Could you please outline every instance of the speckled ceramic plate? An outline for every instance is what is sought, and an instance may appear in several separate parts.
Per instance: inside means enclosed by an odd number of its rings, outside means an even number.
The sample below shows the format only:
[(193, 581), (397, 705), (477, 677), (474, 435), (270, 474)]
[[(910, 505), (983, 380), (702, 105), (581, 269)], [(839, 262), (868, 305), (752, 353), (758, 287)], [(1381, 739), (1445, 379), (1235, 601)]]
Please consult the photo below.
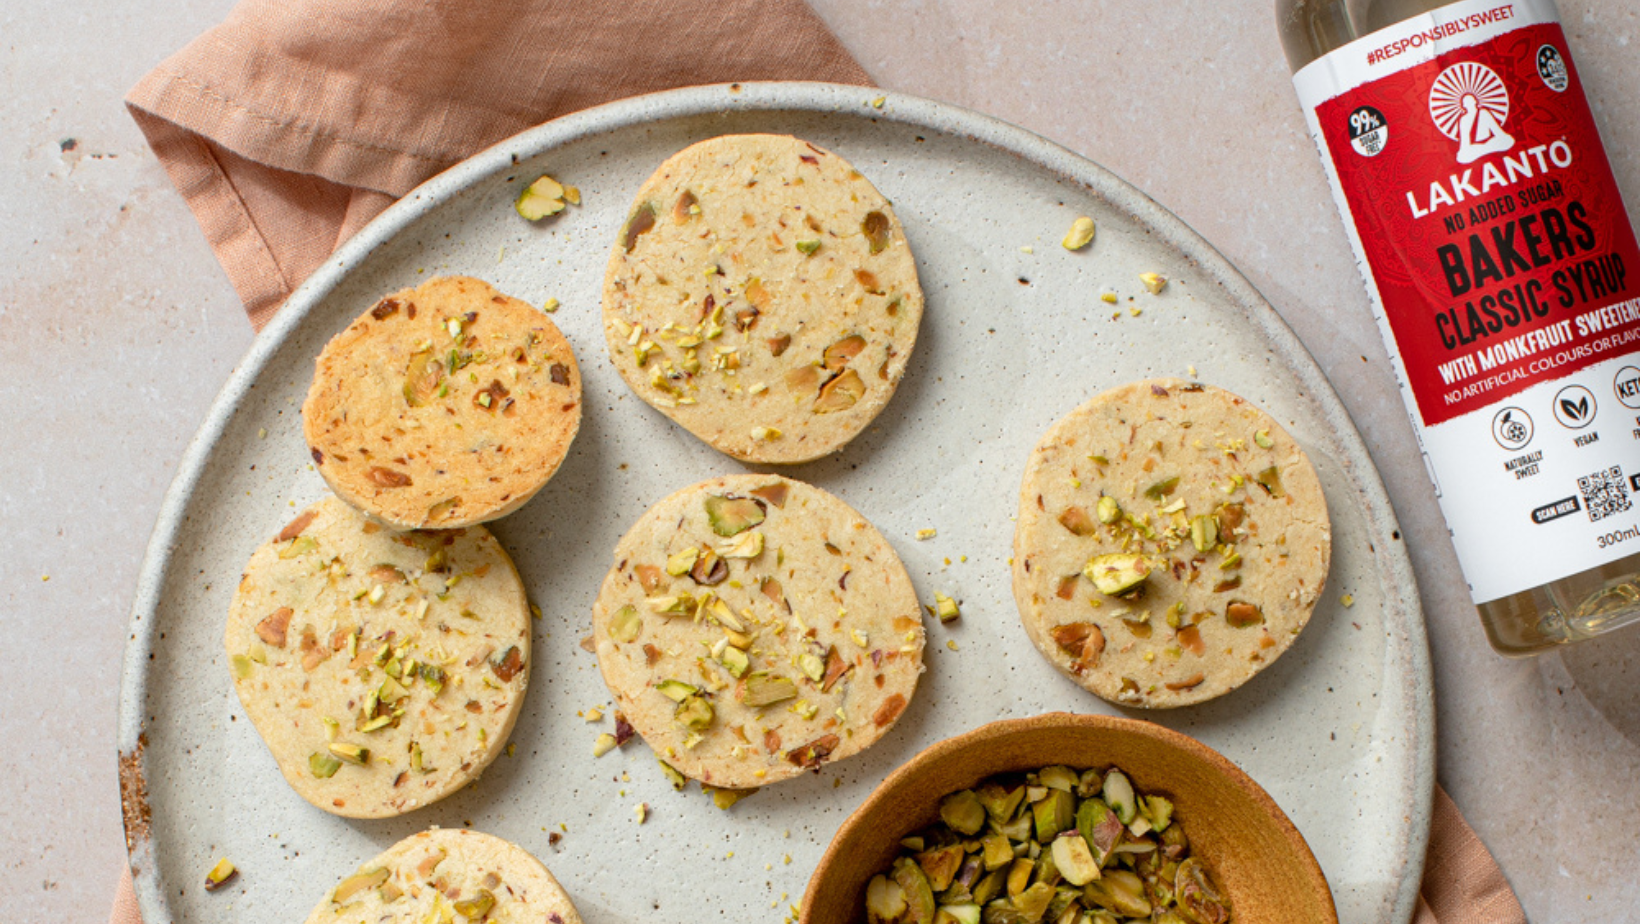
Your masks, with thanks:
[[(687, 89), (599, 107), (526, 132), (435, 178), (378, 218), (298, 291), (231, 378), (184, 458), (160, 516), (138, 588), (122, 689), (119, 740), (128, 845), (146, 922), (291, 922), (342, 874), (405, 835), (430, 825), (469, 826), (516, 841), (548, 864), (589, 922), (776, 920), (795, 902), (835, 829), (887, 773), (929, 744), (998, 718), (1052, 711), (1114, 711), (1058, 674), (1029, 645), (1010, 596), (1008, 559), (1019, 478), (1028, 453), (1048, 424), (1098, 390), (1142, 376), (1190, 374), (1241, 393), (1270, 411), (1307, 447), (1324, 483), (1334, 527), (1334, 557), (1327, 598), (1293, 649), (1242, 689), (1205, 706), (1143, 716), (1204, 740), (1259, 780), (1309, 839), (1348, 924), (1409, 921), (1421, 873), (1433, 780), (1432, 683), (1415, 585), (1387, 498), (1356, 431), (1318, 368), (1266, 302), (1219, 254), (1170, 214), (1103, 169), (1016, 127), (935, 102), (825, 84), (775, 84)], [(680, 486), (743, 467), (710, 449), (632, 396), (605, 357), (598, 299), (608, 249), (642, 180), (669, 154), (715, 133), (793, 132), (847, 157), (893, 200), (917, 256), (928, 304), (916, 352), (897, 395), (876, 423), (837, 456), (788, 470), (858, 507), (895, 545), (925, 600), (939, 590), (962, 600), (961, 622), (931, 626), (927, 674), (899, 726), (865, 754), (719, 811), (697, 789), (675, 794), (640, 741), (595, 760), (591, 742), (610, 723), (588, 724), (577, 713), (608, 701), (593, 658), (578, 646), (613, 544), (647, 505)], [(471, 273), (529, 301), (561, 300), (555, 320), (575, 346), (585, 373), (585, 421), (563, 469), (530, 505), (495, 525), (541, 609), (533, 677), (511, 749), (471, 788), (399, 820), (347, 821), (315, 810), (290, 791), (236, 701), (219, 641), (231, 593), (249, 553), (324, 489), (302, 442), (298, 409), (321, 345), (377, 297), (438, 273)], [(538, 226), (523, 222), (510, 207), (518, 189), (544, 170), (581, 188), (586, 203)], [(1098, 219), (1097, 242), (1072, 254), (1058, 244), (1076, 216)], [(206, 895), (202, 876), (224, 855), (242, 870), (232, 887)], [(1172, 280), (1160, 297), (1145, 293), (1137, 275), (1152, 270)], [(632, 811), (642, 801), (653, 810), (641, 826)]]

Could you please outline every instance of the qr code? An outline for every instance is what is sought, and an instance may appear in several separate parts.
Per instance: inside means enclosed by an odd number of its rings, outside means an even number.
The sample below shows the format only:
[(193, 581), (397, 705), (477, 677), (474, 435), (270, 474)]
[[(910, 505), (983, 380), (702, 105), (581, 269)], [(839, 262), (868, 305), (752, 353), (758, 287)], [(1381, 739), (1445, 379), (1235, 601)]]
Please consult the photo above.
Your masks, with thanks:
[(1619, 467), (1615, 466), (1579, 478), (1577, 483), (1591, 522), (1632, 509), (1632, 504), (1625, 480)]

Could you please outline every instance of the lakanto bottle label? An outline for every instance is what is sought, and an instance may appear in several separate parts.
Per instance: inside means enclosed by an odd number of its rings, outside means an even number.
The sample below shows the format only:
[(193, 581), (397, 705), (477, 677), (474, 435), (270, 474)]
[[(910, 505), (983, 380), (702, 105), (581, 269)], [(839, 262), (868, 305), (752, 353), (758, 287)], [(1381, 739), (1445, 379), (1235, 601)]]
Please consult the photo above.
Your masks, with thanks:
[(1465, 0), (1368, 35), (1309, 64), (1294, 79), (1350, 236), (1475, 602), (1486, 603), (1640, 551), (1640, 278), (1640, 254), (1551, 0)]

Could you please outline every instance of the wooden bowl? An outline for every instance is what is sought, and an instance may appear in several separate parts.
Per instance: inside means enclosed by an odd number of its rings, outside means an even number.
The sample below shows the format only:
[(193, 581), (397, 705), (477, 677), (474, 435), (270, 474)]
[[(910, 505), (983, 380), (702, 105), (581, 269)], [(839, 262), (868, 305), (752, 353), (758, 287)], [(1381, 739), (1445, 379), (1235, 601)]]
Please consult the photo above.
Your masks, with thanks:
[(864, 892), (869, 879), (889, 866), (903, 837), (936, 821), (941, 796), (973, 786), (992, 774), (1062, 764), (1077, 768), (1117, 766), (1127, 773), (1138, 792), (1168, 796), (1190, 840), (1192, 854), (1203, 859), (1220, 891), (1228, 897), (1236, 924), (1337, 924), (1337, 915), (1327, 881), (1301, 834), (1264, 790), (1222, 755), (1193, 739), (1149, 722), (1108, 716), (1053, 713), (1030, 718), (995, 722), (929, 747), (890, 775), (841, 826), (812, 876), (800, 910), (799, 924), (850, 924), (864, 920)]

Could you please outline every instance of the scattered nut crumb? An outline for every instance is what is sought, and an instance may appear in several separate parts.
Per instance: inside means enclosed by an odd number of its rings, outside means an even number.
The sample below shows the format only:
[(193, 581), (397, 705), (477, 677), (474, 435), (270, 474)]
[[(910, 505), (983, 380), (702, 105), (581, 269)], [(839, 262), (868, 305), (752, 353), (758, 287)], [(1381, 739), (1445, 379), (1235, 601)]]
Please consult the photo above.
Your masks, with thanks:
[(1346, 608), (1352, 607), (1354, 603), (1354, 598), (1352, 594), (1345, 593), (1341, 598), (1341, 604)]
[(959, 649), (958, 643), (953, 639), (949, 639), (946, 643), (947, 648), (952, 651), (958, 651)]
[(544, 174), (521, 191), (515, 202), (515, 209), (520, 216), (532, 222), (560, 213), (565, 207), (568, 200), (578, 204), (579, 194), (573, 187), (566, 188), (551, 177)]
[(1103, 301), (1110, 304), (1116, 304), (1118, 301), (1118, 296), (1113, 292), (1108, 291), (1101, 294), (1100, 298)]
[(552, 313), (557, 311), (561, 304), (558, 299), (549, 297), (543, 304), (541, 310), (546, 313)]
[(221, 858), (207, 874), (205, 878), (204, 886), (207, 891), (215, 891), (223, 887), (237, 875), (237, 870), (234, 864), (225, 858)]
[(616, 739), (613, 735), (606, 733), (601, 733), (594, 742), (593, 753), (594, 758), (603, 756), (616, 747), (618, 743)]
[(948, 623), (960, 617), (960, 610), (956, 600), (942, 593), (936, 592), (935, 596), (936, 602), (934, 609), (934, 613), (942, 623)]
[(582, 712), (582, 716), (587, 723), (594, 723), (602, 720), (603, 716), (602, 710), (597, 707), (593, 707)]
[(1062, 245), (1065, 249), (1073, 251), (1078, 250), (1088, 245), (1095, 238), (1095, 225), (1092, 219), (1083, 215), (1075, 219), (1070, 229), (1062, 241)]
[(1130, 315), (1134, 317), (1139, 317), (1142, 313), (1142, 309), (1138, 307), (1131, 307), (1130, 310)]
[(1168, 280), (1164, 277), (1154, 272), (1140, 273), (1140, 280), (1148, 291), (1153, 295), (1158, 294), (1166, 287)]
[(1034, 248), (1030, 245), (1024, 245), (1019, 248), (1020, 252), (1027, 255), (1034, 254)]
[(264, 439), (267, 437), (268, 433), (267, 429), (264, 427), (258, 429), (258, 439)]
[(937, 529), (933, 528), (924, 528), (917, 531), (915, 535), (917, 540), (928, 540), (937, 536)]
[(874, 108), (878, 109), (882, 109), (886, 101), (886, 96), (880, 96), (872, 100), (870, 105)]
[(647, 819), (650, 810), (647, 803), (640, 803), (634, 807), (634, 813), (638, 824), (643, 824)]
[(516, 752), (516, 747), (514, 743), (508, 742), (505, 752), (508, 757), (513, 757)]
[(529, 606), (533, 619), (538, 620), (542, 619), (543, 614), (538, 605), (531, 603)]

